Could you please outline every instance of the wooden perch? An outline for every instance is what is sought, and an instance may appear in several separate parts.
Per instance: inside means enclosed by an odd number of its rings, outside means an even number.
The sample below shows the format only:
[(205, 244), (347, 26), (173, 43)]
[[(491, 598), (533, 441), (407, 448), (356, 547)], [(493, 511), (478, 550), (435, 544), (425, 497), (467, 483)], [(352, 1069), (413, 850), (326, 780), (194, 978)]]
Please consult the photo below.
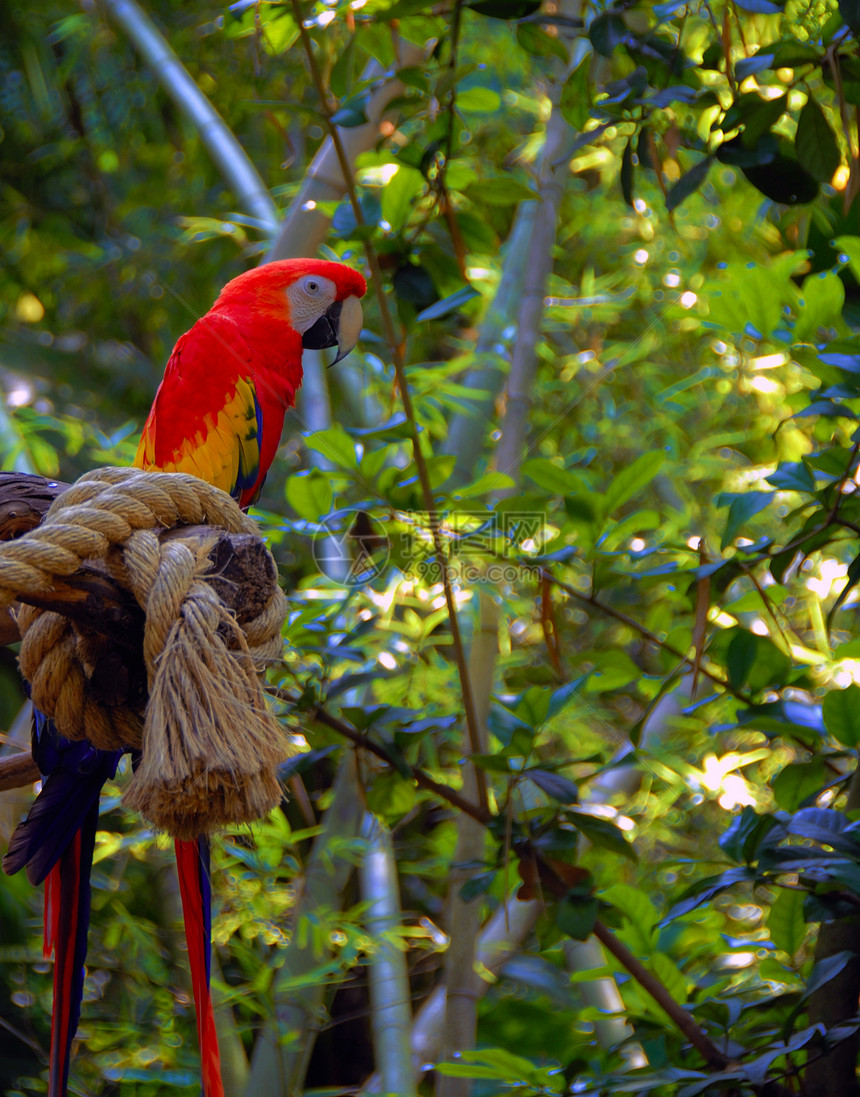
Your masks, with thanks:
[[(132, 594), (120, 583), (119, 551), (104, 561), (85, 562), (76, 573), (53, 581), (50, 591), (21, 593), (19, 601), (66, 616), (85, 639), (94, 668), (87, 688), (91, 698), (110, 706), (144, 704), (147, 685), (143, 654), (144, 613)], [(268, 603), (277, 585), (276, 567), (262, 542), (250, 533), (234, 533), (204, 525), (166, 529), (159, 540), (214, 541), (208, 552), (212, 567), (206, 580), (242, 625), (256, 618)], [(14, 540), (38, 526), (49, 506), (69, 485), (30, 474), (0, 472), (0, 541)], [(32, 783), (40, 774), (28, 756), (22, 754), (0, 760), (0, 791)], [(0, 643), (9, 644), (20, 639), (13, 615), (0, 609)]]

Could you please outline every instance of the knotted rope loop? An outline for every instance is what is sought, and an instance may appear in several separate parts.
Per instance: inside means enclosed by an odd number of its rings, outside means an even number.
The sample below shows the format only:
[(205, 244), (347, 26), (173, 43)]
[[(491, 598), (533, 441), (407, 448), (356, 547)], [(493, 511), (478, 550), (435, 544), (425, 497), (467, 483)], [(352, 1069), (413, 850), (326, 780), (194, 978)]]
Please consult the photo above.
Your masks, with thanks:
[[(279, 655), (287, 601), (278, 587), (257, 615), (240, 625), (235, 612), (220, 599), (209, 581), (210, 555), (221, 531), (259, 535), (257, 527), (227, 494), (189, 475), (107, 467), (87, 474), (54, 501), (39, 528), (17, 540), (0, 545), (0, 606), (26, 593), (49, 593), (57, 581), (75, 574), (85, 561), (106, 561), (146, 614), (142, 647), (150, 696), (145, 704), (108, 703), (91, 688), (110, 646), (57, 613), (22, 605), (17, 612), (22, 639), (20, 665), (31, 686), (33, 701), (68, 739), (86, 738), (102, 750), (140, 749), (143, 754), (124, 796), (125, 803), (174, 836), (190, 838), (222, 825), (257, 819), (281, 800), (276, 768), (292, 751), (289, 740), (267, 707), (258, 675)], [(159, 532), (187, 525), (212, 525), (212, 537), (159, 539)]]

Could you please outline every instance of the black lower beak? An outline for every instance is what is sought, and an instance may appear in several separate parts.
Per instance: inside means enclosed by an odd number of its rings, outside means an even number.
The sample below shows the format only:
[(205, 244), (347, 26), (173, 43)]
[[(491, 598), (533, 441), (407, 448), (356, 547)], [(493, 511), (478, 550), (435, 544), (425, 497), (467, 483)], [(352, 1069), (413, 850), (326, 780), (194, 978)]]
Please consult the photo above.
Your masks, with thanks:
[(339, 320), (343, 305), (342, 301), (335, 301), (323, 316), (304, 333), (302, 339), (302, 344), (305, 349), (319, 350), (329, 348), (338, 345)]

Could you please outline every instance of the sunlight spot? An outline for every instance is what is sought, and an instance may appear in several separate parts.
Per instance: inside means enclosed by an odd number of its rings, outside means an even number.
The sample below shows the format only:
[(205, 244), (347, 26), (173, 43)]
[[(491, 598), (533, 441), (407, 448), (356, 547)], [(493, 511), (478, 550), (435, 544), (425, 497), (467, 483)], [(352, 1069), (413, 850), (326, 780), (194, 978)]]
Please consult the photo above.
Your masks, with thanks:
[(640, 214), (644, 214), (646, 212), (647, 208), (646, 202), (642, 198), (638, 198), (634, 200), (634, 207), (636, 211)]
[(663, 284), (669, 288), (673, 288), (678, 286), (681, 280), (680, 275), (676, 272), (668, 272), (663, 279)]
[(386, 669), (393, 670), (397, 668), (397, 663), (393, 656), (387, 652), (383, 652), (378, 655), (378, 660)]
[(317, 204), (315, 200), (310, 199), (303, 203), (301, 208), (306, 211), (312, 210), (316, 208)]
[(728, 968), (738, 969), (746, 967), (752, 964), (756, 959), (756, 952), (748, 951), (722, 955), (720, 959), (720, 966)]
[(648, 250), (640, 248), (634, 254), (634, 260), (637, 265), (644, 265), (648, 261), (649, 255)]
[(850, 168), (846, 165), (840, 165), (835, 171), (831, 181), (831, 184), (835, 190), (840, 191), (844, 190), (850, 178)]
[(691, 291), (685, 291), (680, 298), (680, 306), (687, 310), (697, 303), (697, 295)]
[(783, 387), (779, 382), (767, 377), (756, 376), (750, 380), (749, 387), (754, 391), (765, 394), (783, 393)]
[(756, 618), (752, 623), (749, 630), (756, 635), (761, 636), (769, 636), (769, 629), (765, 621), (760, 618)]
[(24, 407), (32, 401), (34, 394), (33, 388), (25, 382), (21, 382), (6, 395), (6, 404), (10, 407)]
[(642, 552), (646, 547), (646, 541), (640, 537), (634, 537), (630, 542), (630, 549), (634, 552)]
[(43, 319), (45, 312), (44, 306), (38, 298), (33, 294), (29, 292), (24, 292), (18, 299), (15, 308), (15, 315), (18, 320), (27, 323), (38, 323)]
[(782, 353), (775, 353), (756, 357), (750, 359), (750, 368), (757, 370), (772, 369), (784, 365), (788, 360), (786, 355)]
[(830, 594), (834, 583), (846, 577), (848, 569), (847, 565), (843, 564), (832, 558), (826, 558), (818, 564), (818, 577), (811, 577), (806, 580), (806, 587), (821, 598), (827, 598)]
[(722, 782), (722, 793), (718, 799), (718, 803), (723, 809), (728, 811), (740, 806), (756, 806), (756, 800), (751, 794), (744, 778), (738, 775), (727, 775)]

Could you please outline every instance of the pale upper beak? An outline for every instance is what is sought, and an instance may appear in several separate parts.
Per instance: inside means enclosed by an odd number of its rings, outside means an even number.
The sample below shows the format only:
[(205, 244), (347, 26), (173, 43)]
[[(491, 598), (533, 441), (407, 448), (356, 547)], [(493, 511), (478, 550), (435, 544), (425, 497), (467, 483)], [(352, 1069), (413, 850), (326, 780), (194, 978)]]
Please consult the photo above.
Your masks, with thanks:
[(362, 326), (363, 314), (359, 298), (350, 296), (341, 301), (335, 301), (323, 316), (304, 333), (302, 340), (304, 349), (321, 349), (337, 346), (338, 352), (332, 365), (346, 357), (357, 343)]

